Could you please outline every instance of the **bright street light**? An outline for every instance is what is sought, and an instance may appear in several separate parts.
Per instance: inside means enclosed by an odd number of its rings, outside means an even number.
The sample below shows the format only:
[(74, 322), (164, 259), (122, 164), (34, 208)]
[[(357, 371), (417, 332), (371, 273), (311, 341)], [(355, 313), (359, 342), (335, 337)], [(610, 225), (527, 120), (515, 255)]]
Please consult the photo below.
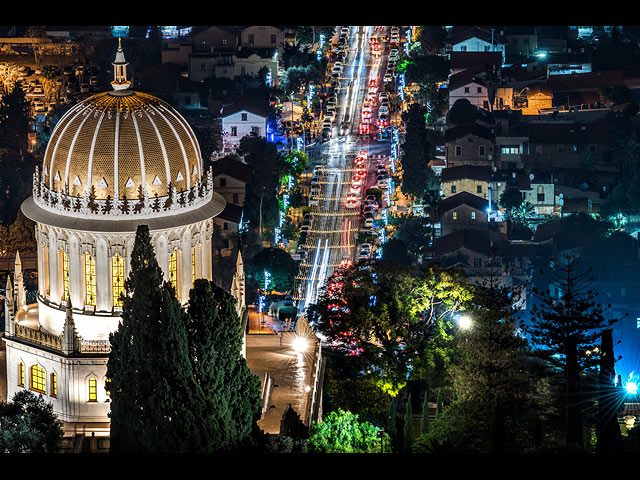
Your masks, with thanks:
[(308, 343), (305, 337), (298, 336), (293, 340), (292, 344), (292, 348), (297, 352), (302, 353), (306, 351), (308, 347)]
[(459, 327), (462, 329), (467, 330), (471, 327), (472, 323), (471, 319), (472, 318), (467, 315), (462, 315), (464, 316), (459, 317), (458, 322)]

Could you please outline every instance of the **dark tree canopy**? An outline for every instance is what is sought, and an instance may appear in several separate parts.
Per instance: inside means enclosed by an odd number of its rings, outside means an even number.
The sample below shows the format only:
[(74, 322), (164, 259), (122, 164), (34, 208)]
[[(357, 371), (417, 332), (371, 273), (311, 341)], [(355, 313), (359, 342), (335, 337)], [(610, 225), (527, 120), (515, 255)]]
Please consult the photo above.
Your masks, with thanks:
[(282, 249), (275, 247), (260, 250), (250, 261), (248, 267), (248, 272), (254, 279), (260, 288), (264, 288), (264, 270), (270, 273), (271, 279), (267, 290), (275, 290), (281, 292), (286, 292), (294, 289), (295, 277), (298, 271), (297, 265), (289, 253)]
[(21, 390), (14, 395), (11, 403), (0, 402), (0, 452), (7, 453), (58, 453), (62, 446), (62, 439), (63, 435), (62, 424), (58, 420), (53, 412), (53, 406), (41, 395), (37, 395), (28, 390)]

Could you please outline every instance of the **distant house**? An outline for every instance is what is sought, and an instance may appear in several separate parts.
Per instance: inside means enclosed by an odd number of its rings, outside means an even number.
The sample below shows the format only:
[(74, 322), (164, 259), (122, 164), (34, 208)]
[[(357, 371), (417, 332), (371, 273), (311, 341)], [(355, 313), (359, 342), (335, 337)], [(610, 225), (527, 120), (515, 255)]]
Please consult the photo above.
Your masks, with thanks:
[[(528, 166), (540, 169), (555, 169), (562, 170), (566, 173), (570, 170), (579, 167), (588, 156), (598, 175), (608, 177), (617, 174), (617, 170), (604, 160), (604, 154), (608, 149), (613, 138), (610, 125), (604, 122), (592, 123), (538, 121), (528, 123), (529, 150), (527, 155), (522, 155), (523, 163)], [(560, 176), (561, 181), (565, 180), (564, 175)], [(605, 182), (604, 177), (599, 180)]]
[(242, 96), (227, 103), (213, 102), (210, 106), (210, 110), (213, 116), (220, 120), (223, 140), (223, 151), (227, 152), (234, 151), (238, 148), (240, 140), (246, 136), (257, 136), (266, 137), (267, 133), (267, 121), (270, 115), (270, 106), (267, 98), (260, 96)]
[(533, 207), (535, 215), (551, 215), (555, 214), (557, 209), (555, 185), (552, 174), (548, 172), (512, 172), (498, 172), (493, 174), (493, 179), (491, 189), (492, 195), (492, 199), (495, 203), (499, 203), (500, 197), (506, 188), (512, 187), (517, 189), (522, 193), (522, 202), (527, 202)]
[(479, 166), (463, 165), (461, 166), (444, 168), (441, 175), (442, 192), (444, 199), (462, 192), (467, 192), (487, 200), (489, 199), (489, 191), (491, 179), (491, 167), (485, 166)]
[[(216, 242), (220, 242), (218, 245), (214, 244), (214, 248), (218, 247), (220, 256), (226, 257), (231, 256), (236, 250), (238, 246), (238, 239), (239, 225), (242, 219), (243, 207), (241, 206), (227, 203), (223, 211), (218, 216), (214, 218), (214, 225), (219, 227), (219, 235), (214, 235)], [(213, 253), (218, 255), (218, 252)]]
[(526, 102), (526, 107), (521, 110), (524, 115), (539, 115), (542, 111), (551, 109), (553, 106), (553, 94), (551, 88), (547, 85), (541, 82), (539, 82), (529, 85), (525, 89)]
[(453, 75), (472, 68), (480, 66), (493, 68), (500, 69), (502, 65), (502, 56), (501, 52), (495, 51), (454, 51), (450, 53), (450, 67), (451, 75)]
[(462, 71), (451, 76), (448, 82), (447, 89), (449, 93), (449, 107), (451, 108), (457, 100), (465, 99), (475, 106), (489, 111), (490, 106), (487, 88), (482, 77), (486, 70), (484, 65), (480, 65)]
[(213, 182), (215, 191), (223, 196), (228, 204), (243, 206), (245, 199), (245, 190), (246, 184), (250, 182), (252, 177), (252, 170), (249, 165), (239, 160), (229, 156), (227, 156), (212, 162), (212, 168)]
[(441, 232), (443, 236), (457, 230), (465, 229), (488, 230), (488, 200), (466, 192), (462, 192), (448, 197), (440, 201), (441, 219)]
[(193, 51), (231, 50), (236, 50), (239, 44), (239, 34), (242, 27), (226, 26), (209, 26), (207, 27), (195, 27), (192, 36)]
[(461, 165), (494, 166), (494, 142), (495, 138), (490, 129), (480, 124), (469, 122), (449, 128), (445, 131), (445, 149), (446, 163), (448, 167), (456, 167)]
[(502, 55), (504, 62), (505, 54), (505, 47), (506, 39), (502, 36), (500, 31), (493, 31), (477, 27), (464, 28), (460, 27), (455, 30), (446, 42), (448, 52), (484, 52), (499, 51)]

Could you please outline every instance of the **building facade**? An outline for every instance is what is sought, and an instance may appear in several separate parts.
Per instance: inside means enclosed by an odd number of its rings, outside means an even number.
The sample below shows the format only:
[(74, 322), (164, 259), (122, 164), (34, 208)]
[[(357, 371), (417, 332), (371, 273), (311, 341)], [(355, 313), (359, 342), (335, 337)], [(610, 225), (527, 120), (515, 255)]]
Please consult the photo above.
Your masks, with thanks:
[(8, 398), (23, 388), (45, 395), (68, 433), (82, 427), (83, 432), (106, 436), (109, 431), (109, 396), (105, 388), (106, 365), (110, 348), (109, 335), (117, 329), (121, 318), (125, 278), (129, 275), (130, 258), (138, 225), (148, 225), (157, 258), (165, 279), (174, 286), (177, 298), (184, 304), (195, 278), (212, 278), (212, 247), (213, 219), (225, 209), (225, 199), (213, 190), (212, 175), (204, 172), (200, 150), (195, 135), (185, 120), (167, 103), (155, 97), (131, 90), (126, 77), (126, 61), (120, 47), (114, 63), (113, 91), (96, 94), (72, 107), (58, 123), (52, 133), (41, 168), (34, 173), (33, 194), (22, 205), (22, 212), (37, 224), (35, 234), (38, 246), (38, 288), (36, 304), (26, 305), (21, 269), (17, 264), (10, 297), (16, 301), (7, 302), (5, 328)]

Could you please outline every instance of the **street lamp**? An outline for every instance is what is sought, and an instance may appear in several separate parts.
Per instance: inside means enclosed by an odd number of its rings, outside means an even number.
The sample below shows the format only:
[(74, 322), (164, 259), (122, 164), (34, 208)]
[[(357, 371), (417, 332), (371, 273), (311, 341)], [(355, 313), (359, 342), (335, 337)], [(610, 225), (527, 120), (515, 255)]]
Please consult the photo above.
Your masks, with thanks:
[(463, 315), (458, 318), (458, 325), (461, 329), (466, 330), (470, 329), (472, 325), (472, 321), (470, 316), (466, 315)]
[(385, 433), (383, 429), (379, 429), (377, 433), (378, 438), (380, 438), (381, 452), (379, 453), (384, 453), (383, 446), (384, 437), (384, 433)]

